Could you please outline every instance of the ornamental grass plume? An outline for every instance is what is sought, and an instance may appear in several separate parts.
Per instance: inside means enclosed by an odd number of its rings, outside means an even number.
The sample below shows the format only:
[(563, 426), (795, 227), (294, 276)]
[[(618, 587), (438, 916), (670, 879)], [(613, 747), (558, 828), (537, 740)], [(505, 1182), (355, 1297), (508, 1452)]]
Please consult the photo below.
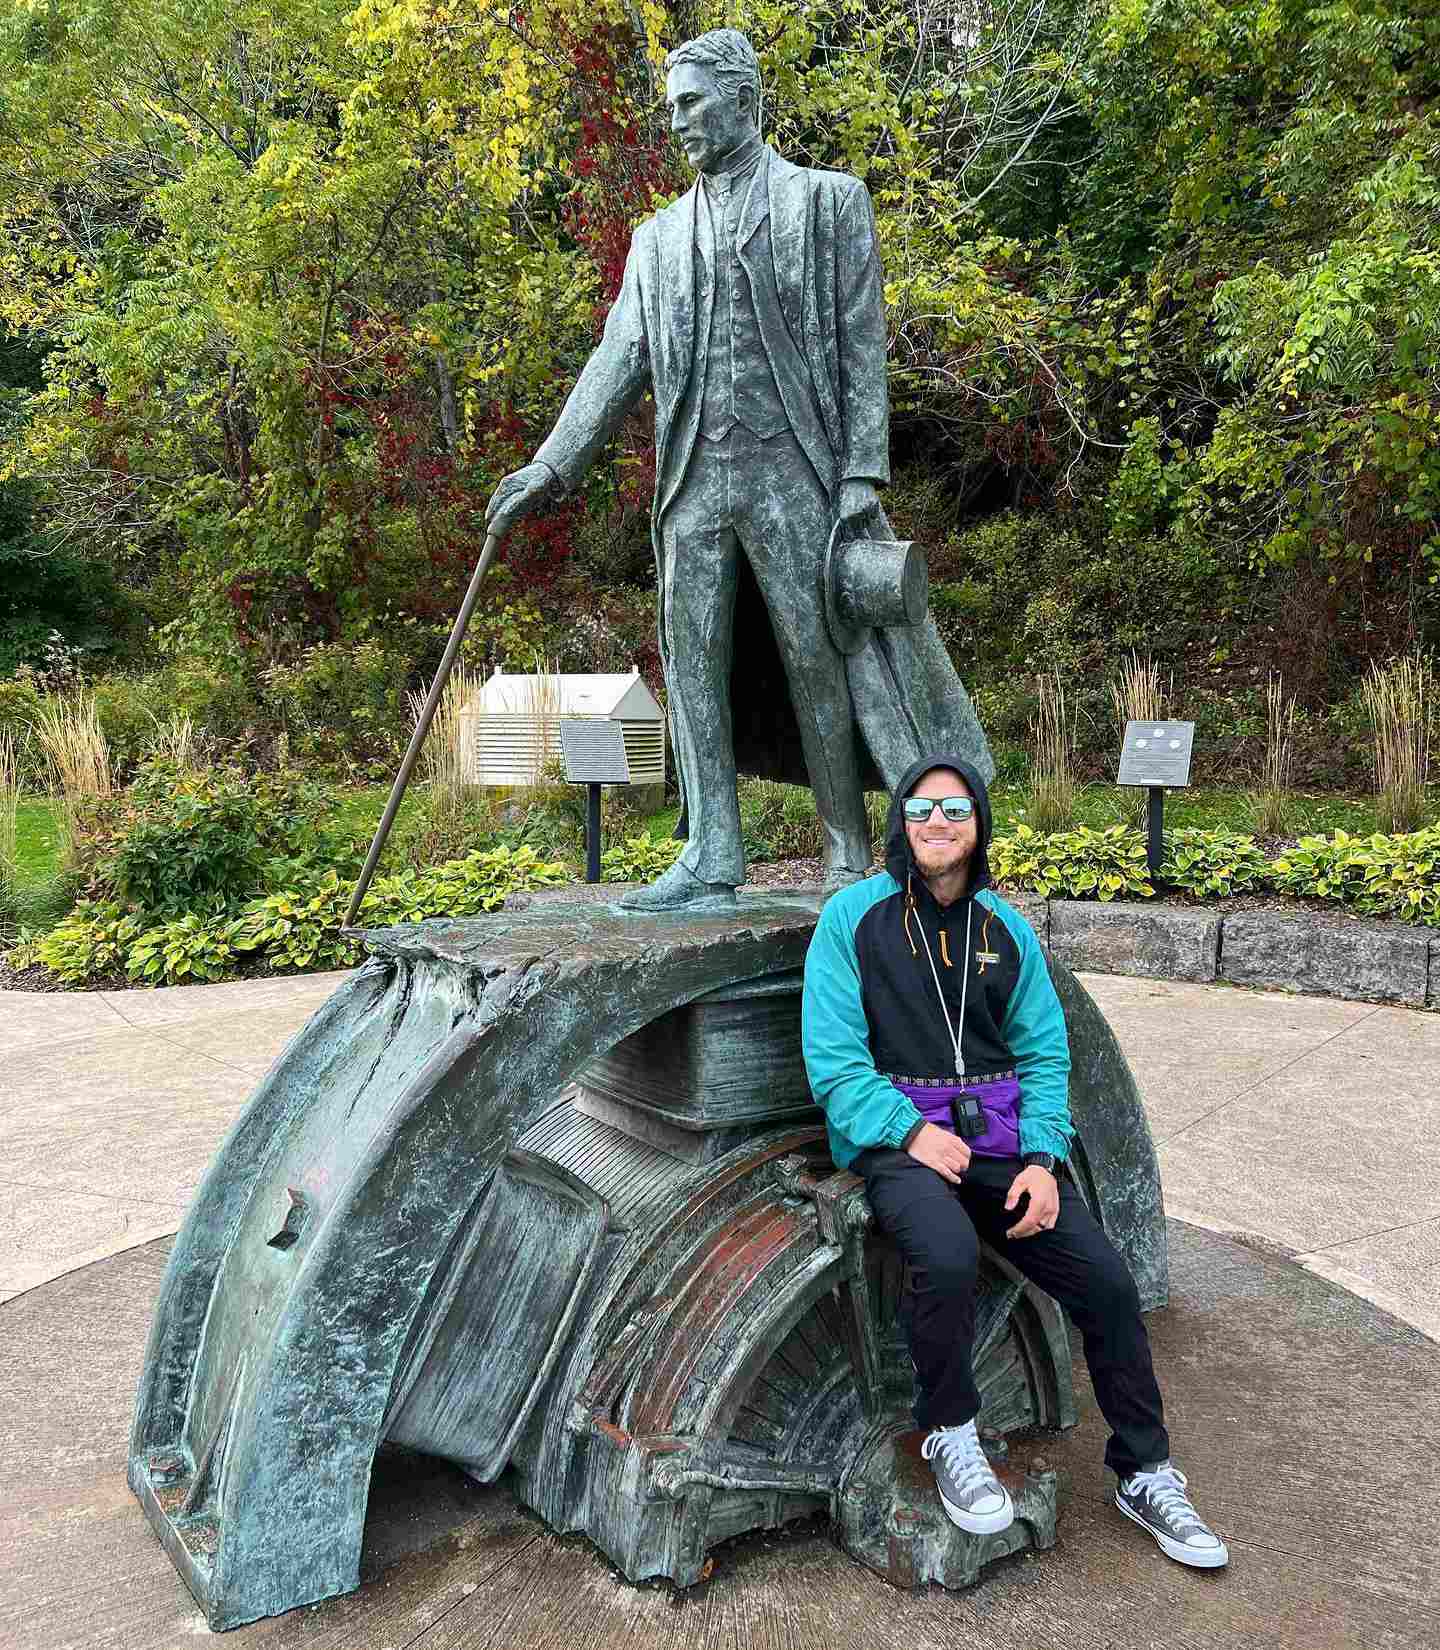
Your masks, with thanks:
[(67, 804), (83, 799), (106, 797), (113, 793), (109, 746), (100, 725), (94, 697), (82, 692), (48, 697), (42, 705), (35, 723), (35, 736), (54, 773)]
[(149, 755), (172, 765), (182, 771), (192, 770), (197, 764), (199, 752), (193, 719), (186, 713), (174, 712), (163, 721), (151, 712), (154, 731), (149, 742)]
[(524, 678), (524, 713), (532, 719), (536, 730), (531, 786), (543, 791), (551, 789), (550, 774), (554, 764), (560, 760), (559, 722), (562, 709), (562, 697), (560, 677), (545, 659), (536, 659), (536, 671)]
[(88, 803), (114, 794), (108, 742), (100, 725), (94, 697), (83, 692), (47, 697), (34, 723), (34, 736), (49, 765), (61, 791), (67, 862), (74, 863), (83, 830), (83, 817)]
[(1133, 650), (1122, 662), (1118, 676), (1110, 685), (1110, 694), (1121, 736), (1126, 724), (1131, 721), (1163, 720), (1167, 714), (1169, 693), (1166, 685), (1162, 684), (1159, 668), (1148, 654), (1143, 660), (1137, 651)]
[[(462, 718), (478, 698), (480, 689), (479, 676), (457, 661), (447, 681), (431, 727), (421, 751), (420, 764), (425, 783), (436, 790), (454, 794), (469, 787), (469, 754), (463, 746), (464, 727)], [(418, 725), (426, 700), (426, 694), (411, 692), (406, 695), (413, 726)]]
[[(1126, 725), (1131, 721), (1162, 721), (1169, 714), (1169, 702), (1173, 686), (1173, 674), (1168, 683), (1162, 683), (1159, 668), (1149, 654), (1142, 658), (1138, 651), (1133, 649), (1122, 661), (1117, 677), (1110, 682), (1110, 696), (1117, 724), (1116, 733), (1117, 745), (1122, 743)], [(1147, 796), (1143, 789), (1135, 789), (1123, 809), (1127, 823), (1138, 829), (1145, 828)]]
[(1389, 834), (1417, 830), (1425, 819), (1429, 753), (1435, 698), (1434, 668), (1431, 659), (1418, 653), (1394, 658), (1385, 666), (1373, 660), (1362, 686), (1363, 703), (1370, 719), (1379, 829)]
[[(466, 713), (474, 709), (480, 692), (480, 678), (463, 664), (457, 662), (448, 680), (420, 756), (420, 765), (424, 783), (423, 824), (413, 845), (420, 864), (434, 864), (463, 855), (488, 833), (493, 821), (484, 793), (472, 778), (473, 751), (466, 747)], [(409, 692), (407, 698), (413, 724), (418, 724), (427, 696)]]
[(1068, 706), (1063, 685), (1058, 669), (1036, 677), (1038, 707), (1030, 725), (1033, 744), (1027, 821), (1034, 830), (1043, 834), (1062, 830), (1072, 825), (1078, 788), (1074, 774), (1075, 718)]
[(1292, 830), (1295, 813), (1293, 775), (1298, 708), (1294, 695), (1285, 693), (1282, 676), (1271, 673), (1266, 690), (1266, 743), (1260, 786), (1251, 799), (1254, 828), (1259, 835), (1284, 836)]
[(8, 924), (14, 913), (17, 880), (18, 810), (20, 795), (20, 752), (9, 733), (0, 736), (0, 925)]

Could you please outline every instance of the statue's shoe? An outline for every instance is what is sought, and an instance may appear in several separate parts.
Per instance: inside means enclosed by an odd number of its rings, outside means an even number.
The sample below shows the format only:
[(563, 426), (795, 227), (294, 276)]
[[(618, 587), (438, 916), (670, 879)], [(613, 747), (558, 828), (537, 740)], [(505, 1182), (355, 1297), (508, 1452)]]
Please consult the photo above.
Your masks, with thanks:
[(637, 912), (657, 912), (697, 907), (713, 909), (733, 907), (736, 903), (734, 886), (724, 883), (703, 881), (678, 862), (651, 884), (622, 897), (617, 903), (622, 910)]
[(828, 899), (832, 895), (853, 884), (865, 879), (869, 872), (842, 865), (832, 865), (827, 868), (823, 884), (823, 896)]

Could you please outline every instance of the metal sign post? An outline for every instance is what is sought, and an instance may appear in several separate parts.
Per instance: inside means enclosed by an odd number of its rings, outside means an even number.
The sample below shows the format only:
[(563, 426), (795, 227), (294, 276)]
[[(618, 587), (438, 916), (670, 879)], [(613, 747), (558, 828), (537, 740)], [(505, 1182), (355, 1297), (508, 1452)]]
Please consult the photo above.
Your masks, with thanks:
[(587, 857), (586, 882), (593, 884), (601, 881), (601, 787), (605, 784), (628, 784), (631, 779), (622, 723), (604, 718), (562, 718), (559, 723), (566, 782), (586, 785), (588, 789), (586, 837)]
[(1189, 785), (1194, 729), (1193, 721), (1158, 720), (1126, 722), (1116, 784), (1147, 789), (1147, 867), (1152, 880), (1158, 880), (1163, 854), (1163, 813), (1166, 788), (1185, 788)]

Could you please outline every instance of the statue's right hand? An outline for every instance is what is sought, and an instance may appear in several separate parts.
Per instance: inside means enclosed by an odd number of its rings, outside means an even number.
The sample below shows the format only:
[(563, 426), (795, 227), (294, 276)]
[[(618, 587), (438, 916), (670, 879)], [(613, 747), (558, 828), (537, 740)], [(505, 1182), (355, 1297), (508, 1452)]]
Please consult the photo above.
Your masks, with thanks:
[(546, 464), (536, 462), (509, 474), (501, 481), (490, 498), (486, 510), (486, 531), (503, 538), (515, 521), (539, 508), (556, 488), (556, 475)]

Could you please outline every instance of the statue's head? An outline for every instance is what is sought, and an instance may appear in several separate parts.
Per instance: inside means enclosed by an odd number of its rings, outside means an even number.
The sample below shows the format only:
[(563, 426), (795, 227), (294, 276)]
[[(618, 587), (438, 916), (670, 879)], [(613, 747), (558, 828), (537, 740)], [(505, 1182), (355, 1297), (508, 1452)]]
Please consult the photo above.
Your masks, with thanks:
[(691, 165), (701, 172), (711, 170), (731, 151), (759, 132), (760, 82), (758, 61), (748, 39), (735, 29), (718, 29), (684, 43), (667, 56), (666, 102), (671, 111), (671, 126)]

